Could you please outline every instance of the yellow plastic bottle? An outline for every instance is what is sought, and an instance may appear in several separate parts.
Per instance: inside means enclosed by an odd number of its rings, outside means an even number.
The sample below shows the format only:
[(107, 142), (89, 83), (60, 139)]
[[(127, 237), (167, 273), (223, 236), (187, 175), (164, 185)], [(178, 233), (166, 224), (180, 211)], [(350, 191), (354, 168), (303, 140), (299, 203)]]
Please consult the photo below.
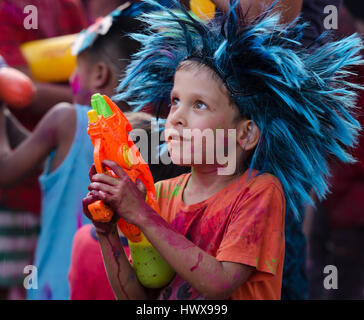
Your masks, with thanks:
[(71, 54), (71, 45), (79, 34), (72, 34), (70, 35), (62, 36), (46, 39), (31, 41), (21, 45), (21, 51), (28, 63), (34, 80), (45, 82), (67, 82), (74, 69), (76, 66), (76, 57)]

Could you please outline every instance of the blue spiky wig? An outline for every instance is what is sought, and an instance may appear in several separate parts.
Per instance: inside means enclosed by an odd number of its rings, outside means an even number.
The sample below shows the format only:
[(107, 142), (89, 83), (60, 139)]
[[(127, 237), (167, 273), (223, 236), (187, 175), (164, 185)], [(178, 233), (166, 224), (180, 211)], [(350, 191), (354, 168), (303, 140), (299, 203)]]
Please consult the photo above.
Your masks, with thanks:
[(351, 67), (362, 63), (359, 53), (363, 46), (359, 36), (355, 35), (322, 46), (316, 49), (305, 48), (300, 42), (304, 25), (298, 21), (285, 26), (279, 23), (279, 14), (272, 12), (272, 7), (249, 24), (244, 22), (239, 2), (230, 3), (230, 10), (225, 16), (218, 16), (206, 23), (191, 15), (181, 7), (179, 13), (160, 6), (161, 11), (142, 15), (140, 19), (148, 26), (145, 34), (133, 34), (132, 37), (141, 43), (142, 49), (134, 56), (118, 89), (119, 94), (116, 99), (124, 100), (137, 111), (147, 104), (157, 108), (168, 102), (176, 69), (182, 61), (193, 59), (199, 61), (213, 70), (224, 83), (241, 114), (252, 120), (261, 132), (260, 139), (248, 165), (262, 173), (271, 173), (279, 179), (285, 192), (287, 210), (292, 211), (298, 217), (302, 204), (311, 203), (310, 191), (313, 187), (320, 200), (324, 197), (328, 190), (327, 180), (329, 176), (328, 158), (336, 158), (345, 162), (354, 162), (348, 150), (355, 146), (360, 126), (354, 116), (357, 91), (361, 88), (345, 80)]

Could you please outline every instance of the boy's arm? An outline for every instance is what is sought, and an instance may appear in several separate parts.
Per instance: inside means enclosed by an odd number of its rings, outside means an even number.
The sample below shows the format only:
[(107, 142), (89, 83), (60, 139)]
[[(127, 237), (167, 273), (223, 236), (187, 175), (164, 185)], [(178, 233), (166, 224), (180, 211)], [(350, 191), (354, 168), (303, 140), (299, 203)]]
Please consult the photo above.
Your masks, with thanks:
[(97, 234), (100, 245), (106, 271), (109, 281), (117, 300), (143, 300), (148, 298), (146, 289), (141, 285), (137, 278), (135, 273), (128, 260), (124, 251), (115, 225), (111, 232), (107, 234), (98, 232)]
[(178, 232), (174, 231), (166, 221), (158, 215), (148, 206), (145, 209), (145, 215), (138, 225), (155, 248), (179, 275), (199, 292), (207, 299), (228, 299), (251, 275), (255, 268), (244, 264), (229, 262), (221, 262), (201, 249)]
[[(118, 216), (139, 227), (154, 247), (178, 274), (199, 292), (207, 299), (226, 299), (250, 277), (255, 268), (238, 263), (228, 262), (221, 262), (201, 249), (182, 235), (171, 228), (169, 224), (150, 207), (144, 200), (143, 195), (120, 167), (114, 162), (105, 160), (103, 163), (115, 173), (119, 179), (114, 178), (103, 174), (97, 174), (92, 177), (92, 182), (89, 187), (91, 191), (92, 195), (103, 201), (112, 207)], [(103, 257), (110, 260), (110, 253), (109, 255)], [(114, 261), (114, 269), (117, 263)]]
[(59, 127), (67, 124), (67, 116), (69, 119), (71, 109), (63, 104), (59, 104), (44, 116), (35, 129), (15, 150), (11, 150), (9, 143), (5, 125), (4, 107), (0, 111), (0, 187), (8, 187), (15, 184), (38, 168), (43, 161), (48, 155), (52, 149), (57, 148), (59, 140)]
[[(88, 209), (88, 205), (99, 199), (95, 198), (91, 191), (83, 200), (83, 210), (85, 214), (94, 224), (100, 246), (106, 273), (110, 284), (116, 299), (121, 300), (131, 300), (148, 299), (148, 291), (139, 282), (133, 269), (130, 264), (122, 246), (116, 225), (117, 219), (116, 214), (109, 223), (94, 222), (92, 217)], [(92, 170), (94, 170), (94, 165), (90, 171), (90, 176), (92, 176)]]

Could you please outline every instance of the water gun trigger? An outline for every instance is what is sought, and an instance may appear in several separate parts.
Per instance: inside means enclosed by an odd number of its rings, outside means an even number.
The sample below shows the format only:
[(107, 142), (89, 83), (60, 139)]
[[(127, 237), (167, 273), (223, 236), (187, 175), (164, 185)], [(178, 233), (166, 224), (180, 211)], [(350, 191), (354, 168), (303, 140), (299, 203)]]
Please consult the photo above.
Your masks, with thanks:
[(102, 161), (100, 156), (101, 154), (101, 138), (97, 138), (96, 140), (95, 138), (94, 153), (94, 162), (96, 170), (98, 173), (102, 173), (103, 171)]
[(101, 138), (97, 138), (96, 140), (95, 138), (94, 155), (94, 163), (97, 173), (106, 173), (115, 178), (117, 178), (117, 175), (109, 168), (104, 168), (104, 166), (102, 163), (103, 160), (102, 160), (100, 155), (102, 154), (101, 151), (102, 146), (101, 145)]

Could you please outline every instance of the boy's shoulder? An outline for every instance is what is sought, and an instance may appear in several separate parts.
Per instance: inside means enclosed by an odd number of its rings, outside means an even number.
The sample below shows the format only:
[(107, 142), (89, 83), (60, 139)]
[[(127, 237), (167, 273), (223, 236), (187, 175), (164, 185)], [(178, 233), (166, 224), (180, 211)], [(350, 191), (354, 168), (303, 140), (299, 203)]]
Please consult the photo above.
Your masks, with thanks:
[(283, 189), (282, 185), (280, 181), (277, 177), (272, 174), (266, 172), (259, 174), (257, 173), (259, 172), (255, 172), (253, 177), (248, 181), (248, 185), (257, 189), (268, 187), (270, 186), (275, 187), (283, 193)]
[(252, 170), (249, 176), (248, 169), (239, 179), (237, 183), (237, 188), (233, 188), (232, 192), (237, 192), (240, 194), (237, 198), (246, 200), (246, 197), (260, 196), (264, 194), (271, 193), (275, 193), (283, 201), (285, 201), (284, 190), (280, 181), (277, 177), (271, 174), (266, 172), (260, 173), (256, 170)]

